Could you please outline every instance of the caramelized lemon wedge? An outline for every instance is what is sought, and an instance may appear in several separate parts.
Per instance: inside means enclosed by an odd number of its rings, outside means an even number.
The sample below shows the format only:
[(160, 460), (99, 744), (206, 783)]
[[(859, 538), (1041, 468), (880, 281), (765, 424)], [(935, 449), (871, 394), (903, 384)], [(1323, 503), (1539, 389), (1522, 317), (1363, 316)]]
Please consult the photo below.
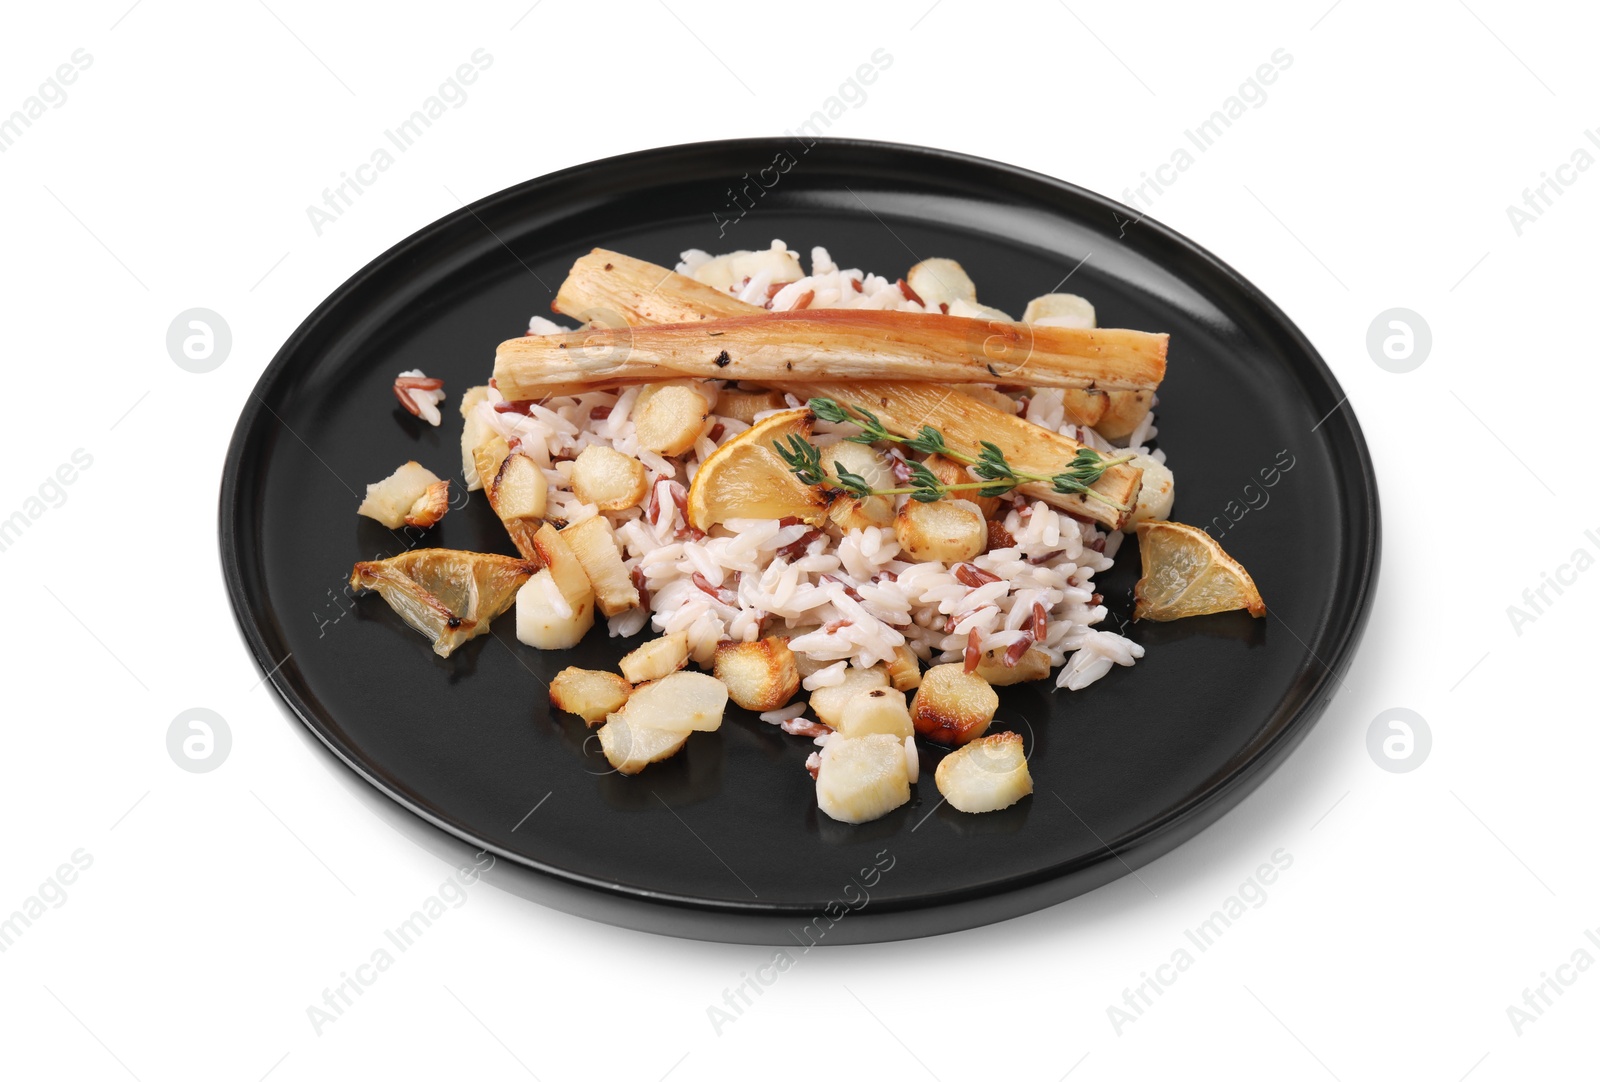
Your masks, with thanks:
[(356, 563), (349, 583), (357, 591), (376, 590), (405, 622), (432, 640), (434, 653), (446, 658), (461, 644), (488, 630), (491, 621), (512, 605), (519, 587), (539, 568), (535, 562), (504, 556), (443, 549), (420, 549), (381, 561)]
[(791, 517), (819, 527), (827, 518), (828, 500), (820, 489), (803, 484), (772, 449), (774, 442), (786, 442), (791, 436), (810, 437), (816, 417), (808, 409), (795, 409), (772, 415), (722, 445), (698, 468), (689, 490), (686, 505), (688, 522), (698, 530), (707, 531), (714, 524), (732, 519), (751, 518), (781, 519)]
[(1259, 619), (1267, 610), (1250, 574), (1201, 529), (1177, 523), (1160, 521), (1138, 523), (1137, 532), (1142, 562), (1142, 576), (1134, 588), (1135, 599), (1134, 618), (1167, 621), (1193, 616), (1243, 609)]

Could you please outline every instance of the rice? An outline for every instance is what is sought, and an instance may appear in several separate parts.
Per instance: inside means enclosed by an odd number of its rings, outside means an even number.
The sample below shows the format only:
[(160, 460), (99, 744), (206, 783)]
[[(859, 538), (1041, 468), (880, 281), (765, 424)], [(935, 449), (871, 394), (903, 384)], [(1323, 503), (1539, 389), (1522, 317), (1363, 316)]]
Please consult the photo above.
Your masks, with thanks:
[(432, 426), (437, 428), (443, 419), (438, 407), (448, 396), (444, 390), (430, 386), (407, 386), (405, 381), (427, 381), (432, 384), (438, 384), (437, 380), (429, 381), (422, 369), (412, 369), (399, 372), (396, 382), (396, 393), (404, 396), (410, 403), (409, 410)]
[[(902, 647), (929, 664), (960, 661), (974, 631), (981, 651), (1003, 650), (1025, 640), (1048, 657), (1057, 687), (1078, 690), (1143, 656), (1142, 646), (1097, 626), (1107, 616), (1093, 577), (1109, 569), (1124, 535), (1073, 519), (1042, 502), (1008, 497), (1001, 520), (1014, 543), (969, 560), (984, 582), (970, 587), (946, 563), (905, 561), (892, 528), (819, 532), (800, 554), (790, 551), (811, 529), (762, 519), (730, 520), (703, 536), (685, 521), (680, 506), (697, 469), (715, 450), (750, 426), (712, 410), (705, 432), (681, 460), (668, 459), (641, 447), (630, 416), (639, 388), (551, 398), (520, 412), (496, 411), (501, 396), (491, 387), (475, 416), (542, 467), (549, 482), (549, 516), (572, 523), (603, 513), (612, 525), (627, 568), (648, 590), (648, 606), (609, 618), (611, 636), (634, 636), (648, 625), (658, 633), (685, 632), (694, 661), (707, 665), (721, 641), (787, 635), (809, 691), (842, 683), (847, 669), (889, 662)], [(692, 275), (716, 264), (730, 294), (777, 311), (803, 307), (925, 311), (895, 280), (836, 265), (825, 248), (812, 248), (810, 274), (780, 240), (767, 251), (717, 256), (698, 250), (684, 252), (677, 270)], [(639, 506), (605, 513), (579, 500), (571, 489), (571, 460), (586, 446), (610, 447), (643, 463), (651, 478)], [(1092, 429), (1067, 422), (1060, 390), (1036, 389), (1028, 397), (1024, 418), (1102, 451), (1121, 450)], [(1150, 444), (1157, 432), (1149, 412), (1134, 426), (1125, 449), (1165, 460)], [(814, 441), (825, 445), (855, 431), (849, 426), (818, 425)], [(803, 704), (762, 715), (772, 724), (797, 725)], [(568, 329), (535, 315), (529, 334), (557, 333)], [(711, 398), (721, 393), (721, 381), (704, 381)], [(754, 271), (741, 277), (735, 255)], [(1045, 634), (1035, 638), (1041, 610)]]
[(790, 721), (803, 715), (808, 708), (808, 704), (804, 701), (799, 701), (773, 711), (764, 712), (759, 715), (761, 720), (770, 724), (779, 725), (786, 721)]

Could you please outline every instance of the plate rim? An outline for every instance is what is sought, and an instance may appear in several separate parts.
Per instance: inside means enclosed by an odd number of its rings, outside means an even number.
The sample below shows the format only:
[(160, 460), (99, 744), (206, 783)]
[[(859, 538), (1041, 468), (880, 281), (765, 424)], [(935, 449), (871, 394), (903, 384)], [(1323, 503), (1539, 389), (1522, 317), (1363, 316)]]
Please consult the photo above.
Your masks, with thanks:
[[(218, 539), (224, 583), (237, 628), (257, 666), (289, 712), (358, 777), (423, 821), (461, 841), (535, 873), (618, 899), (693, 911), (701, 915), (794, 916), (818, 913), (818, 906), (802, 903), (709, 899), (619, 883), (545, 863), (489, 843), (423, 807), (387, 783), (323, 727), (318, 715), (285, 679), (282, 662), (274, 662), (263, 628), (273, 621), (258, 609), (242, 556), (243, 457), (276, 382), (286, 374), (306, 340), (348, 298), (410, 250), (504, 202), (524, 199), (595, 173), (648, 166), (652, 162), (720, 155), (732, 158), (788, 149), (793, 138), (767, 136), (681, 143), (636, 150), (581, 163), (502, 188), (431, 221), (372, 258), (325, 297), (286, 338), (249, 391), (229, 440), (219, 488)], [(1116, 860), (1126, 869), (1105, 881), (1113, 882), (1199, 834), (1264, 780), (1309, 732), (1333, 699), (1327, 688), (1343, 681), (1370, 620), (1381, 564), (1381, 507), (1374, 463), (1353, 405), (1345, 397), (1335, 404), (1332, 429), (1345, 428), (1354, 459), (1334, 471), (1337, 486), (1349, 490), (1366, 527), (1351, 539), (1359, 574), (1349, 612), (1338, 631), (1332, 663), (1316, 657), (1321, 670), (1288, 720), (1243, 761), (1204, 789), (1133, 832), (1104, 843), (1093, 855), (983, 883), (880, 902), (871, 908), (882, 915), (956, 907), (976, 899), (1017, 894)], [(892, 155), (933, 164), (947, 162), (1009, 178), (1131, 221), (1186, 253), (1251, 305), (1309, 364), (1323, 386), (1342, 395), (1343, 386), (1299, 326), (1255, 284), (1209, 250), (1161, 222), (1094, 191), (1034, 170), (962, 152), (889, 141), (824, 137), (811, 142), (837, 151)], [(1008, 917), (1050, 906), (1029, 905)]]

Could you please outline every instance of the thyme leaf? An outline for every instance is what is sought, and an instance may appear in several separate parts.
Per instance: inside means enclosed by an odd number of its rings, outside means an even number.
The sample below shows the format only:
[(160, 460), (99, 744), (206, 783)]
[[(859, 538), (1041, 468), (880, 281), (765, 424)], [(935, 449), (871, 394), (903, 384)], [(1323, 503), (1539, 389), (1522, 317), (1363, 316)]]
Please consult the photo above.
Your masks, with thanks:
[(980, 441), (977, 456), (952, 449), (941, 432), (926, 423), (915, 436), (907, 437), (889, 431), (878, 416), (868, 410), (843, 405), (827, 397), (810, 398), (807, 406), (819, 419), (834, 424), (853, 424), (862, 431), (846, 439), (864, 445), (884, 442), (897, 444), (924, 455), (938, 455), (969, 467), (979, 481), (946, 485), (921, 461), (906, 460), (911, 482), (905, 487), (873, 489), (863, 477), (838, 464), (832, 477), (822, 468), (819, 450), (797, 434), (789, 437), (787, 448), (775, 442), (774, 447), (790, 469), (805, 485), (828, 485), (859, 499), (872, 495), (907, 495), (920, 502), (933, 502), (955, 492), (974, 490), (982, 497), (1002, 497), (1024, 483), (1048, 483), (1056, 493), (1093, 499), (1123, 512), (1129, 509), (1092, 488), (1110, 468), (1131, 461), (1134, 455), (1107, 456), (1091, 448), (1082, 446), (1059, 474), (1045, 475), (1016, 469), (1006, 460), (1003, 450), (991, 441)]

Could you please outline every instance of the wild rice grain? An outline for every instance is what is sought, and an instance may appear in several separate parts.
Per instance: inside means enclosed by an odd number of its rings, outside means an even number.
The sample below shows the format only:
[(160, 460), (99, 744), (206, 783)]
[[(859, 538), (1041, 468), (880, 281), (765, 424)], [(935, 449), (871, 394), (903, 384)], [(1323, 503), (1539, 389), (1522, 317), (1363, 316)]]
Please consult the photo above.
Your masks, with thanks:
[(968, 634), (967, 642), (964, 653), (964, 671), (969, 674), (973, 673), (980, 663), (982, 654), (980, 646), (981, 637), (977, 628), (973, 628)]

